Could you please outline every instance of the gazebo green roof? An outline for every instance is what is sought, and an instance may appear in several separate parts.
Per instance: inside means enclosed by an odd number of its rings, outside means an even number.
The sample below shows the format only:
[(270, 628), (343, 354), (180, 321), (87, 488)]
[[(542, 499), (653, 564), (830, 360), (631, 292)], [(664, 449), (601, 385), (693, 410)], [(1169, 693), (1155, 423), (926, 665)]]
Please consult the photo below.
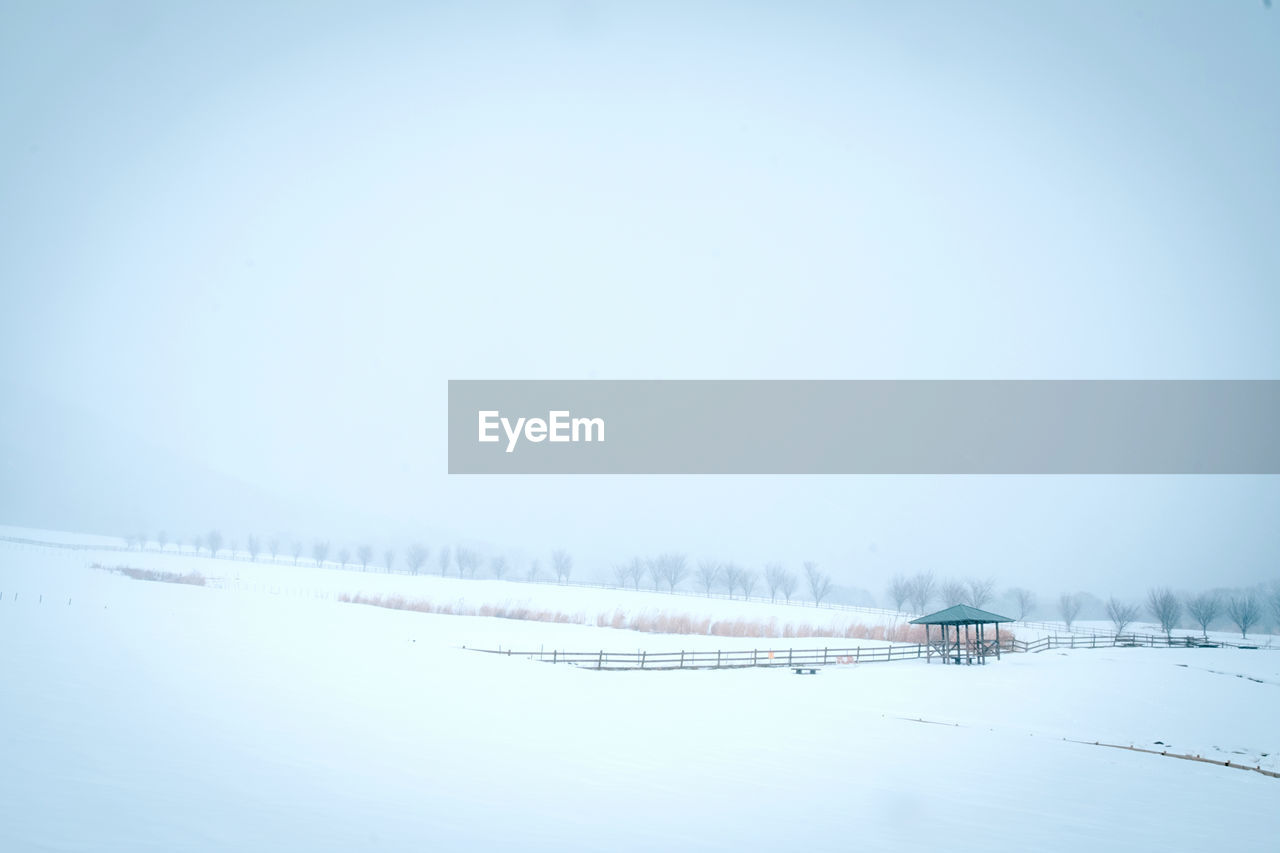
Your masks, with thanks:
[(963, 604), (958, 604), (937, 612), (911, 620), (909, 624), (940, 625), (966, 625), (1007, 622), (1016, 621), (1011, 618), (999, 615)]

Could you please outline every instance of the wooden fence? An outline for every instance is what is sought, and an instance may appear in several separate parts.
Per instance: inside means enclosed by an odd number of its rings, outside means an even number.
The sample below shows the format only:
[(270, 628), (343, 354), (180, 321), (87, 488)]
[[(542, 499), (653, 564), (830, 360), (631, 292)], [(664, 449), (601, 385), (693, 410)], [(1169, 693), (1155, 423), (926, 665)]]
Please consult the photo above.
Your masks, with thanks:
[(1135, 633), (1119, 635), (1050, 635), (1034, 641), (1013, 640), (1012, 650), (1018, 652), (1042, 652), (1050, 649), (1065, 648), (1069, 649), (1127, 647), (1172, 648), (1212, 648), (1225, 647), (1242, 649), (1279, 648), (1271, 644), (1270, 637), (1265, 645), (1246, 640), (1234, 641), (1211, 639), (1190, 635), (1167, 636)]
[[(767, 649), (660, 652), (613, 652), (525, 651), (494, 649), (469, 649), (476, 652), (526, 658), (551, 663), (564, 663), (597, 670), (653, 670), (811, 667), (925, 659), (930, 657), (928, 646), (921, 644), (894, 644), (885, 646), (866, 646), (845, 648), (793, 649)], [(1028, 642), (1001, 638), (1001, 650), (1005, 653), (1035, 653), (1061, 648), (1067, 649), (1130, 647), (1180, 648), (1231, 647), (1254, 650), (1260, 646), (1216, 641), (1207, 642), (1195, 637), (1167, 637), (1135, 634), (1109, 637), (1099, 636), (1051, 636)], [(932, 656), (943, 657), (935, 648)], [(966, 650), (976, 655), (976, 647)]]
[(477, 652), (527, 658), (552, 663), (564, 663), (600, 670), (635, 670), (722, 669), (764, 667), (814, 667), (839, 664), (852, 664), (926, 658), (928, 646), (912, 644), (845, 648), (795, 649), (766, 649), (662, 652), (566, 652), (557, 650), (528, 652), (510, 650), (472, 649)]

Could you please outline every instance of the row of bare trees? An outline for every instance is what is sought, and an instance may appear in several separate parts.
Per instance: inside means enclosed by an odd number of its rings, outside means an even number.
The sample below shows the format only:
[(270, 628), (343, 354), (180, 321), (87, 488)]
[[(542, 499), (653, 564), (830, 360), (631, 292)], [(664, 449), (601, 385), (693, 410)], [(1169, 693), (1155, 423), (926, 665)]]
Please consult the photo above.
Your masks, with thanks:
[[(1148, 590), (1145, 602), (1145, 611), (1169, 638), (1182, 621), (1183, 612), (1201, 629), (1204, 639), (1212, 624), (1224, 616), (1240, 631), (1242, 638), (1248, 636), (1248, 632), (1262, 621), (1267, 604), (1272, 609), (1275, 622), (1280, 625), (1280, 584), (1264, 597), (1254, 590), (1248, 590), (1229, 594), (1216, 591), (1179, 595), (1167, 587), (1155, 587)], [(1107, 602), (1106, 613), (1117, 634), (1122, 633), (1143, 614), (1143, 608), (1130, 602), (1124, 602), (1112, 596)]]
[[(708, 596), (718, 590), (749, 599), (763, 580), (771, 601), (791, 602), (803, 580), (810, 600), (819, 605), (832, 591), (834, 581), (813, 562), (804, 562), (799, 574), (776, 562), (765, 563), (761, 574), (732, 562), (702, 560), (694, 568), (683, 553), (666, 552), (650, 558), (637, 557), (613, 567), (613, 581), (618, 587), (640, 589), (642, 583), (671, 592), (691, 577), (698, 589)], [(1102, 608), (1117, 633), (1121, 633), (1144, 616), (1149, 616), (1169, 638), (1186, 615), (1206, 636), (1210, 626), (1226, 617), (1245, 637), (1269, 615), (1280, 626), (1280, 582), (1268, 590), (1216, 591), (1179, 595), (1167, 587), (1151, 588), (1142, 605), (1110, 597)], [(964, 604), (983, 609), (996, 597), (996, 583), (992, 578), (937, 579), (931, 571), (893, 577), (885, 590), (897, 609), (923, 613), (932, 605)], [(160, 531), (154, 538), (141, 534), (126, 538), (129, 546), (144, 550), (152, 543), (161, 551), (192, 552), (211, 556), (247, 554), (251, 562), (266, 554), (273, 563), (283, 557), (298, 566), (307, 550), (303, 541), (248, 535), (243, 544), (226, 538), (215, 528), (206, 533), (183, 539)], [(328, 541), (315, 540), (308, 554), (317, 567), (331, 561), (344, 568), (357, 565), (365, 572), (375, 563), (375, 549), (369, 544), (332, 549)], [(435, 555), (440, 576), (447, 576), (452, 567), (460, 578), (475, 578), (484, 561), (480, 553), (468, 547), (442, 547)], [(1056, 603), (1056, 614), (1070, 630), (1087, 601), (1098, 601), (1084, 593), (1061, 593)], [(1033, 592), (1021, 587), (1012, 587), (1004, 591), (1004, 600), (1021, 622), (1033, 614), (1038, 602)], [(407, 547), (402, 558), (411, 575), (425, 572), (432, 551), (418, 542)], [(571, 554), (562, 548), (551, 551), (550, 566), (556, 582), (569, 582), (574, 564)], [(517, 576), (516, 567), (503, 555), (488, 559), (489, 574), (498, 580)], [(388, 548), (381, 552), (381, 569), (391, 571), (396, 567), (396, 550)], [(540, 561), (532, 560), (520, 575), (531, 582), (541, 577)]]
[[(308, 547), (301, 539), (284, 543), (279, 537), (262, 538), (256, 535), (248, 535), (243, 543), (226, 539), (216, 528), (207, 533), (186, 538), (172, 537), (162, 530), (153, 538), (140, 533), (126, 538), (128, 547), (146, 551), (152, 543), (157, 550), (210, 556), (229, 555), (236, 559), (246, 555), (251, 562), (265, 556), (275, 563), (282, 557), (298, 566), (305, 557), (318, 567), (332, 561), (343, 568), (358, 565), (364, 572), (373, 567), (392, 572), (397, 566), (397, 552), (390, 548), (382, 550), (380, 567), (376, 564), (374, 547), (369, 544), (334, 549), (328, 540), (316, 540)], [(483, 562), (482, 554), (472, 549), (460, 546), (453, 549), (442, 547), (435, 555), (440, 576), (447, 576), (452, 567), (460, 578), (475, 578)], [(426, 572), (431, 550), (420, 542), (406, 548), (402, 559), (409, 573), (416, 575)], [(555, 549), (551, 555), (551, 567), (558, 581), (567, 582), (571, 575), (574, 560), (565, 549)], [(489, 558), (488, 567), (493, 577), (503, 579), (512, 575), (514, 567), (504, 555)], [(542, 576), (539, 560), (533, 560), (524, 571), (524, 579), (532, 581)]]
[[(985, 608), (995, 596), (996, 582), (991, 578), (949, 579), (939, 582), (932, 572), (920, 572), (912, 576), (897, 574), (891, 579), (887, 589), (889, 597), (900, 612), (909, 604), (914, 612), (924, 613), (931, 603), (940, 602), (942, 607), (964, 604), (977, 608)], [(1034, 597), (1025, 590), (1018, 589), (1020, 606), (1025, 612), (1019, 615), (1019, 619), (1026, 618), (1034, 604)]]
[[(776, 602), (780, 593), (788, 603), (796, 593), (799, 579), (796, 573), (788, 570), (779, 562), (766, 563), (761, 574), (735, 563), (705, 559), (692, 568), (684, 553), (668, 552), (650, 558), (636, 557), (613, 566), (613, 581), (617, 587), (639, 590), (643, 582), (655, 590), (673, 592), (683, 582), (691, 577), (699, 590), (708, 597), (717, 590), (724, 590), (731, 599), (740, 593), (744, 599), (752, 596), (762, 579), (769, 592), (770, 601)], [(803, 565), (803, 575), (811, 598), (817, 605), (831, 593), (832, 581), (829, 575), (819, 570), (816, 563), (806, 561)]]
[[(1274, 622), (1280, 626), (1280, 582), (1268, 592), (1249, 590), (1232, 593), (1216, 591), (1179, 595), (1166, 586), (1149, 589), (1143, 606), (1112, 597), (1105, 603), (1105, 614), (1117, 633), (1121, 633), (1144, 616), (1149, 616), (1169, 638), (1180, 624), (1184, 613), (1199, 627), (1206, 638), (1211, 624), (1225, 617), (1246, 637), (1249, 630), (1260, 624), (1269, 608)], [(961, 603), (982, 609), (995, 597), (996, 583), (990, 578), (950, 579), (939, 582), (930, 571), (910, 575), (897, 575), (892, 578), (886, 591), (898, 610), (909, 608), (916, 613), (923, 613), (932, 605), (946, 607)], [(1057, 615), (1069, 630), (1079, 616), (1088, 596), (1082, 593), (1061, 593), (1056, 604)], [(1016, 620), (1024, 620), (1032, 614), (1036, 606), (1036, 596), (1023, 587), (1012, 587), (1005, 591), (1004, 599), (1016, 613)]]
[[(802, 578), (813, 601), (818, 605), (830, 595), (834, 581), (813, 562), (804, 562), (800, 576), (777, 563), (766, 563), (761, 574), (731, 562), (703, 560), (694, 568), (683, 553), (666, 552), (648, 559), (637, 557), (613, 567), (613, 578), (617, 586), (640, 589), (642, 583), (670, 592), (692, 577), (707, 596), (719, 588), (733, 596), (751, 597), (762, 579), (772, 601), (777, 601), (780, 594), (790, 603)], [(215, 530), (185, 541), (195, 553), (216, 557), (228, 551), (234, 556), (246, 553), (252, 562), (265, 554), (275, 563), (281, 555), (297, 566), (306, 554), (317, 567), (333, 561), (343, 568), (358, 565), (365, 572), (375, 563), (375, 549), (369, 544), (334, 549), (328, 540), (315, 540), (308, 549), (301, 540), (294, 540), (285, 547), (277, 536), (265, 539), (249, 534), (242, 549), (237, 541), (226, 542), (219, 531)], [(483, 562), (481, 555), (468, 547), (442, 548), (436, 554), (439, 574), (446, 577), (452, 567), (460, 578), (475, 578)], [(567, 583), (572, 575), (574, 560), (567, 550), (558, 547), (550, 554), (550, 567), (556, 582)], [(424, 573), (431, 557), (430, 548), (415, 542), (402, 555), (409, 574)], [(488, 559), (490, 576), (501, 580), (515, 575), (509, 558), (500, 555)], [(183, 550), (184, 540), (171, 538), (162, 530), (153, 540), (160, 550)], [(381, 555), (381, 569), (390, 572), (396, 567), (397, 552), (386, 548)], [(522, 578), (532, 581), (541, 577), (540, 562), (534, 559), (527, 567)], [(128, 539), (130, 546), (145, 549), (150, 540), (142, 534)]]

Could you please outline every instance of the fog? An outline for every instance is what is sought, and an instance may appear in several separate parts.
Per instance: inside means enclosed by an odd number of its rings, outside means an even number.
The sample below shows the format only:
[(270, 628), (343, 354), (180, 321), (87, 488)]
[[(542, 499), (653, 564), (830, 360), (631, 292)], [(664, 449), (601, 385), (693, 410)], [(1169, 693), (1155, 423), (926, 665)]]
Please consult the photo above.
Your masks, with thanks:
[(1154, 582), (1193, 587), (1274, 579), (1280, 560), (1280, 484), (1275, 477), (465, 477), (446, 474), (446, 380), (487, 378), (1280, 379), (1280, 159), (1280, 18), (1261, 2), (1224, 3), (522, 4), (9, 4), (0, 15), (0, 287), (0, 523), (113, 534), (207, 532), (472, 547), (522, 561), (568, 548), (582, 577), (605, 576), (612, 561), (670, 550), (746, 563), (817, 561), (842, 584), (881, 591), (893, 572), (996, 576), (1001, 584), (1134, 595)]

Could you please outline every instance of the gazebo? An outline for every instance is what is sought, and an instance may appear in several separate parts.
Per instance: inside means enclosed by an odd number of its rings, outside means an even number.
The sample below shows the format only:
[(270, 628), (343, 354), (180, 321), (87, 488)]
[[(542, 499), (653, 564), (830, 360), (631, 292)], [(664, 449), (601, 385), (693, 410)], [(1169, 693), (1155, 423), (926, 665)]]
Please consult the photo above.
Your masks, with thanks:
[[(944, 663), (985, 663), (985, 659), (990, 653), (1000, 659), (999, 624), (1013, 622), (1013, 619), (966, 605), (959, 604), (934, 613), (911, 620), (910, 624), (924, 625), (926, 629), (926, 662), (931, 662), (932, 655), (936, 652), (940, 654)], [(986, 625), (995, 625), (995, 639), (989, 639), (986, 634)], [(933, 637), (930, 630), (933, 625), (941, 626), (941, 638)], [(960, 634), (962, 625), (964, 630), (963, 641)], [(972, 640), (970, 634), (971, 625), (974, 629)]]

